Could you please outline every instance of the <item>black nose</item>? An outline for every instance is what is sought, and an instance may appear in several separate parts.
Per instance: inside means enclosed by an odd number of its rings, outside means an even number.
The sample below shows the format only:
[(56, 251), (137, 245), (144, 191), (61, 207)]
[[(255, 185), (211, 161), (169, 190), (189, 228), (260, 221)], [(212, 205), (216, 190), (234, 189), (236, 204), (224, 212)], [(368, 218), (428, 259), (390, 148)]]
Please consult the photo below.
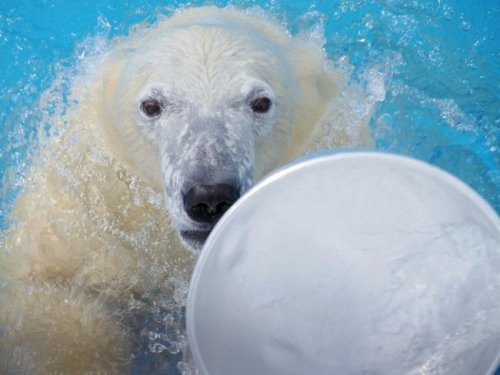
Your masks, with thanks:
[(202, 223), (206, 223), (215, 224), (220, 218), (239, 197), (239, 189), (238, 187), (226, 184), (219, 184), (215, 185), (203, 185), (192, 187), (184, 196), (184, 208), (189, 217), (195, 221)]

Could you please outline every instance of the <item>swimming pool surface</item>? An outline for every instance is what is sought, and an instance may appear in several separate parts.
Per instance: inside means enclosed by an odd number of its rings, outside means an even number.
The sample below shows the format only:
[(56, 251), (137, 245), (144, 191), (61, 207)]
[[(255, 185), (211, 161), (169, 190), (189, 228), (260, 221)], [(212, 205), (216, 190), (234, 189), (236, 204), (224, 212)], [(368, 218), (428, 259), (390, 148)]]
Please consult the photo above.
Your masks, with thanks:
[[(348, 59), (352, 67), (351, 81), (360, 83), (378, 104), (370, 124), (377, 148), (415, 157), (441, 167), (462, 179), (480, 193), (498, 213), (500, 209), (500, 156), (498, 140), (500, 128), (500, 3), (496, 0), (379, 0), (272, 1), (248, 0), (228, 3), (243, 7), (259, 6), (285, 24), (293, 34), (307, 29), (324, 40), (324, 46), (331, 59)], [(122, 35), (137, 22), (154, 22), (159, 14), (168, 14), (178, 7), (186, 5), (204, 5), (205, 1), (92, 0), (77, 2), (61, 0), (3, 0), (0, 5), (0, 228), (6, 227), (13, 199), (23, 185), (23, 179), (41, 120), (51, 109), (51, 96), (44, 93), (56, 79), (63, 96), (70, 77), (78, 65), (86, 56), (106, 47), (106, 42), (116, 35)], [(227, 5), (228, 1), (211, 1), (210, 4)]]

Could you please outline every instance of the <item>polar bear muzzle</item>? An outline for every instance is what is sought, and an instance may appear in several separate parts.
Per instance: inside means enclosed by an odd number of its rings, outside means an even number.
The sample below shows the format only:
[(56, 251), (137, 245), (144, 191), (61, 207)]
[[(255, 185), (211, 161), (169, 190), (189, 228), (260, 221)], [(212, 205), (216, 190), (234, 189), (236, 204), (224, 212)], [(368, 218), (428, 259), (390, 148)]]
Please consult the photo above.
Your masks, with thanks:
[(215, 224), (229, 208), (239, 197), (240, 188), (233, 185), (225, 184), (217, 184), (215, 185), (200, 185), (192, 187), (184, 196), (184, 208), (188, 216), (193, 220), (199, 223), (215, 225)]
[(200, 250), (215, 225), (224, 214), (240, 196), (240, 187), (232, 184), (222, 183), (211, 185), (200, 185), (196, 184), (189, 188), (186, 193), (182, 193), (183, 199), (183, 206), (186, 213), (190, 219), (197, 223), (202, 225), (203, 230), (181, 230), (180, 234), (183, 240), (190, 246), (197, 250)]

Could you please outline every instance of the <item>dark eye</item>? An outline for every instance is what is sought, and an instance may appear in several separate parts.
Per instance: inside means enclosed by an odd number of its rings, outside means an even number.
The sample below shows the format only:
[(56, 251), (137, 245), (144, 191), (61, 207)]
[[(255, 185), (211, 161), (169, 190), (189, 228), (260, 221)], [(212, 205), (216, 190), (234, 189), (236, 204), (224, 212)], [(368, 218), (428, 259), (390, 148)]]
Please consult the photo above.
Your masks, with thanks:
[(161, 105), (159, 101), (154, 99), (147, 99), (141, 103), (141, 109), (147, 117), (155, 117), (161, 114), (162, 109)]
[(260, 97), (262, 98), (258, 98), (251, 102), (251, 107), (254, 112), (259, 113), (264, 113), (268, 112), (271, 107), (272, 102), (269, 98), (265, 97)]

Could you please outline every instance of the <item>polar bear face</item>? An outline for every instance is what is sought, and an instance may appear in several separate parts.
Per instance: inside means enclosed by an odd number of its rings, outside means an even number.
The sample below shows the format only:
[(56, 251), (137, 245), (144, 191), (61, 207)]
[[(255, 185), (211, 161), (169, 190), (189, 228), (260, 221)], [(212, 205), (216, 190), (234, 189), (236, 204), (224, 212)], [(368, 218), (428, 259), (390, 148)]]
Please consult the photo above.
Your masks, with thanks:
[[(134, 138), (124, 144), (141, 145), (138, 154), (149, 149), (156, 150), (156, 157), (146, 159), (152, 165), (141, 165), (142, 169), (154, 168), (156, 158), (159, 162), (167, 206), (175, 226), (185, 243), (192, 249), (199, 249), (217, 221), (232, 203), (251, 187), (255, 179), (277, 165), (283, 156), (281, 150), (286, 149), (290, 140), (290, 121), (280, 121), (280, 112), (287, 111), (283, 93), (291, 89), (290, 82), (280, 76), (289, 68), (286, 61), (278, 61), (271, 51), (273, 45), (267, 45), (253, 36), (217, 26), (193, 26), (173, 29), (157, 38), (149, 39), (147, 43), (132, 51), (123, 69), (118, 92), (111, 107), (128, 109), (114, 117), (120, 134)], [(136, 83), (130, 93), (130, 80)], [(264, 56), (255, 58), (256, 50)]]
[(157, 82), (143, 91), (137, 104), (137, 125), (147, 139), (156, 144), (160, 151), (164, 190), (168, 207), (182, 238), (192, 247), (197, 248), (201, 246), (215, 224), (222, 215), (253, 183), (255, 177), (256, 155), (262, 146), (260, 138), (268, 136), (276, 130), (276, 101), (273, 89), (259, 77), (239, 74), (235, 72), (234, 76), (230, 77), (233, 90), (224, 87), (227, 83), (207, 80), (204, 97), (194, 100), (181, 92), (175, 93), (169, 90), (170, 85)]
[[(184, 243), (192, 250), (199, 250), (210, 232), (223, 213), (260, 177), (288, 159), (290, 148), (297, 131), (297, 123), (304, 106), (300, 95), (301, 89), (292, 60), (296, 57), (286, 52), (280, 43), (289, 40), (286, 34), (269, 36), (262, 28), (223, 19), (211, 20), (154, 29), (145, 34), (137, 44), (123, 50), (113, 57), (120, 63), (109, 63), (105, 78), (104, 115), (113, 125), (108, 134), (117, 151), (141, 175), (163, 189), (172, 221)], [(305, 112), (318, 110), (305, 108)]]

